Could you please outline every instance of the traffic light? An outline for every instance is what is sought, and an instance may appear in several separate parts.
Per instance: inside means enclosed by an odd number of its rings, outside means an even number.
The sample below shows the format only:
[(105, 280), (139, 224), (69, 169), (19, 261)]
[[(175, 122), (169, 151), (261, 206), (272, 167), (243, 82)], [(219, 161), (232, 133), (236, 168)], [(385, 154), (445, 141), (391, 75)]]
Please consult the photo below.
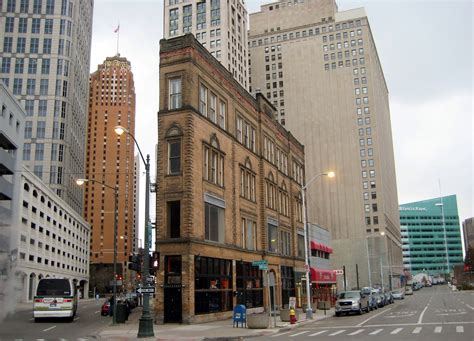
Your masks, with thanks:
[(141, 272), (141, 262), (140, 255), (132, 254), (134, 255), (129, 256), (129, 260), (128, 269), (134, 271)]

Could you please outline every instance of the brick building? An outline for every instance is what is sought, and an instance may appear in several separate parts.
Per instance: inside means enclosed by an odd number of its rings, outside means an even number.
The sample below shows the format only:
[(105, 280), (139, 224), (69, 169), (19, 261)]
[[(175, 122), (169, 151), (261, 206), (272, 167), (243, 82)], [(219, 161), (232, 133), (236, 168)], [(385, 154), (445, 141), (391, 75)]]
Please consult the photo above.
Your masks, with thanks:
[(235, 304), (245, 304), (248, 309), (259, 310), (268, 304), (268, 294), (264, 272), (253, 266), (252, 261), (268, 260), (271, 301), (280, 306), (288, 303), (289, 296), (296, 296), (299, 303), (304, 302), (304, 240), (300, 191), (304, 176), (304, 150), (302, 145), (275, 120), (275, 109), (261, 94), (253, 98), (232, 76), (191, 34), (180, 37), (161, 41), (160, 62), (160, 109), (158, 115), (157, 199), (156, 203), (157, 225), (156, 247), (160, 251), (161, 265), (157, 276), (156, 317), (159, 323), (173, 322), (196, 323), (230, 317)]

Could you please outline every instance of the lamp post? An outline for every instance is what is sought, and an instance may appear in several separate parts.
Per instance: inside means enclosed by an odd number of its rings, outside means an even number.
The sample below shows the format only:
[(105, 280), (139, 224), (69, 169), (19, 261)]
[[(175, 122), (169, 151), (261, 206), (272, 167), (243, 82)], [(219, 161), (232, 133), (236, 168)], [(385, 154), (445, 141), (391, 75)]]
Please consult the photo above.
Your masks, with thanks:
[(100, 181), (92, 179), (77, 179), (76, 182), (77, 185), (80, 186), (87, 182), (92, 182), (100, 184), (105, 187), (114, 190), (114, 226), (113, 249), (113, 272), (114, 276), (113, 283), (113, 325), (117, 324), (116, 323), (116, 319), (117, 299), (116, 297), (117, 293), (117, 240), (118, 218), (118, 187), (116, 184), (114, 187)]
[[(150, 156), (146, 155), (146, 161), (138, 144), (138, 143), (132, 133), (122, 126), (116, 126), (114, 129), (117, 135), (121, 136), (124, 133), (128, 134), (133, 140), (139, 152), (139, 154), (145, 166), (146, 174), (145, 199), (145, 221), (144, 252), (144, 270), (142, 276), (142, 287), (147, 287), (147, 282), (149, 275), (149, 259), (151, 228), (149, 208), (150, 178)], [(153, 325), (153, 321), (150, 313), (149, 298), (149, 293), (143, 293), (143, 310), (139, 322), (139, 327), (137, 337), (141, 338), (144, 337), (150, 337), (154, 336)]]
[(309, 237), (307, 224), (306, 211), (306, 203), (305, 196), (307, 188), (310, 184), (318, 178), (322, 176), (327, 176), (331, 178), (335, 176), (335, 173), (331, 171), (332, 172), (322, 173), (317, 175), (312, 178), (303, 186), (301, 191), (302, 197), (302, 204), (304, 231), (305, 256), (306, 285), (307, 297), (306, 319), (312, 319), (313, 317), (311, 303), (310, 278), (309, 252), (308, 243)]
[(442, 220), (444, 236), (445, 255), (446, 257), (447, 271), (449, 277), (450, 275), (450, 264), (448, 251), (447, 240), (447, 236), (445, 220), (444, 211), (444, 206), (443, 199), (444, 198), (440, 197), (440, 202), (435, 204), (435, 206), (437, 206), (441, 208)]

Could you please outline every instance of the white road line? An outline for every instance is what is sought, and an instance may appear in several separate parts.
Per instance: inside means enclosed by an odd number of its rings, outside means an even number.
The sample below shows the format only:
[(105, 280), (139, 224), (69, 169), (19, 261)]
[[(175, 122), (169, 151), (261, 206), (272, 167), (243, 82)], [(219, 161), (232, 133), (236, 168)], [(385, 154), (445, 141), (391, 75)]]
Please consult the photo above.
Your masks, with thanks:
[(45, 332), (46, 332), (55, 328), (56, 328), (56, 324), (55, 326), (53, 326), (49, 328), (42, 330)]
[(416, 327), (413, 331), (412, 333), (415, 334), (419, 334), (421, 332), (422, 328), (423, 327)]
[(348, 334), (349, 336), (356, 335), (361, 333), (366, 329), (360, 329), (356, 331), (349, 334)]
[(474, 310), (474, 307), (473, 307), (468, 304), (464, 304), (472, 310)]
[(280, 333), (270, 336), (273, 337), (278, 337), (289, 333), (292, 331), (288, 331), (286, 332)]
[(404, 329), (402, 328), (398, 328), (394, 330), (389, 334), (395, 335), (396, 334), (397, 334), (402, 330)]
[(437, 326), (436, 328), (435, 326), (434, 333), (441, 333), (442, 329), (442, 327), (441, 326)]
[(324, 333), (328, 331), (327, 330), (323, 330), (309, 335), (307, 336), (316, 336)]
[(308, 331), (302, 331), (304, 332), (300, 332), (295, 334), (289, 335), (289, 337), (293, 337), (304, 334), (310, 332)]
[(393, 308), (388, 308), (388, 309), (381, 312), (365, 320), (357, 325), (356, 326), (356, 327), (360, 327), (361, 326), (372, 319), (382, 314), (387, 312)]
[(459, 333), (463, 333), (464, 331), (464, 327), (462, 326), (456, 326), (456, 332)]
[(368, 334), (370, 335), (376, 335), (382, 331), (384, 330), (382, 329), (378, 329), (370, 333)]
[(30, 321), (34, 320), (34, 318), (30, 318)]
[(73, 319), (75, 320), (75, 321), (81, 318), (79, 317)]
[(334, 336), (342, 333), (345, 332), (345, 329), (341, 330), (340, 330), (333, 333), (329, 334), (329, 336)]
[(419, 319), (418, 320), (417, 324), (421, 324), (422, 323), (422, 319), (424, 315), (424, 314), (428, 308), (429, 307), (429, 303), (424, 309), (420, 315)]
[(100, 312), (99, 310), (97, 311), (95, 311), (94, 314), (96, 314)]

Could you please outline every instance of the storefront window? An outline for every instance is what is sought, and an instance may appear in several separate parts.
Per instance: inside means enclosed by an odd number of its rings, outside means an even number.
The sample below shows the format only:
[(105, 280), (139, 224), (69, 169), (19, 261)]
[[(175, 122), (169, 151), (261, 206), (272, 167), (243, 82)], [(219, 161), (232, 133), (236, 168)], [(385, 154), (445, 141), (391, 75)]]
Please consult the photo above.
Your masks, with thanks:
[(195, 262), (195, 314), (202, 314), (219, 312), (232, 310), (232, 261), (228, 260), (204, 257), (196, 257)]
[(259, 270), (257, 266), (252, 266), (252, 264), (248, 262), (237, 262), (237, 274), (236, 278), (237, 294), (237, 304), (242, 304), (246, 306), (246, 308), (263, 307), (263, 275), (261, 270)]
[(288, 306), (289, 302), (289, 297), (296, 297), (295, 294), (295, 279), (294, 272), (292, 267), (281, 266), (281, 270), (282, 292), (282, 302), (284, 307)]

